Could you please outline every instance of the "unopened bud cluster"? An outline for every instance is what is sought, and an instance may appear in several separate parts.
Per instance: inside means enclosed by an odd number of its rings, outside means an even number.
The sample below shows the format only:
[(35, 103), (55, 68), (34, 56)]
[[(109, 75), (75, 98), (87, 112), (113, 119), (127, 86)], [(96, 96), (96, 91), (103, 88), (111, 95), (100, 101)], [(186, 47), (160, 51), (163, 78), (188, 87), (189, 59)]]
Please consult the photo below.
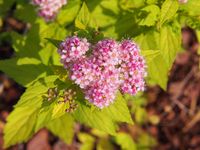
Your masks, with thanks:
[(56, 98), (58, 95), (58, 89), (56, 88), (49, 88), (47, 92), (47, 100), (49, 101)]
[[(65, 68), (69, 70), (70, 74), (70, 78), (83, 90), (85, 94), (85, 98), (90, 102), (100, 108), (107, 106), (113, 102), (115, 98), (117, 91), (119, 90), (123, 93), (134, 95), (139, 91), (143, 91), (145, 86), (144, 78), (146, 75), (146, 69), (145, 62), (144, 58), (140, 55), (140, 51), (138, 47), (135, 43), (130, 40), (125, 40), (118, 42), (112, 39), (106, 39), (99, 41), (96, 45), (92, 45), (84, 38), (80, 38), (76, 36), (72, 36), (65, 39), (60, 45), (58, 52), (61, 57), (61, 63), (63, 63)], [(93, 49), (91, 55), (85, 56), (89, 49)]]
[(69, 112), (74, 112), (72, 111), (76, 110), (77, 106), (78, 106), (74, 99), (76, 99), (76, 92), (71, 89), (65, 89), (63, 93), (63, 97), (62, 95), (63, 100), (61, 101), (59, 101), (59, 103), (63, 103), (62, 102), (70, 104), (69, 105), (69, 106), (66, 110), (66, 112), (71, 113)]
[(59, 11), (63, 5), (67, 4), (67, 0), (32, 0), (32, 2), (33, 4), (38, 6), (38, 15), (42, 17), (47, 21), (50, 21), (54, 19)]
[(49, 88), (47, 92), (45, 93), (44, 98), (49, 101), (56, 100), (56, 99), (60, 100), (58, 102), (59, 104), (66, 103), (67, 107), (65, 111), (69, 113), (73, 112), (77, 109), (78, 105), (75, 100), (76, 98), (76, 92), (74, 90), (70, 89), (66, 89), (63, 91), (64, 90), (59, 91), (58, 88), (54, 87), (55, 88)]

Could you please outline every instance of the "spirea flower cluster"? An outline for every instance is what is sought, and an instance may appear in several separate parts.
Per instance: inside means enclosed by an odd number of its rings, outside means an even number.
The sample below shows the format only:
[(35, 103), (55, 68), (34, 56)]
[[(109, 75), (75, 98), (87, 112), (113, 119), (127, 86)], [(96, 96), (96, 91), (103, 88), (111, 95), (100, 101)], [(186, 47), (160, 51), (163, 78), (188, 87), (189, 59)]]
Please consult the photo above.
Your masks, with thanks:
[(53, 20), (56, 16), (58, 12), (63, 5), (67, 4), (67, 0), (32, 0), (32, 2), (33, 4), (38, 6), (38, 15), (42, 17), (47, 21), (49, 21)]
[[(84, 91), (85, 97), (88, 101), (100, 108), (106, 107), (114, 101), (117, 91), (119, 90), (123, 93), (134, 95), (139, 91), (143, 91), (145, 86), (144, 78), (146, 75), (146, 69), (145, 62), (144, 58), (140, 55), (140, 51), (138, 47), (135, 43), (130, 40), (124, 40), (119, 43), (112, 39), (106, 39), (99, 41), (96, 45), (92, 45), (84, 38), (80, 38), (76, 36), (66, 38), (60, 45), (58, 52), (61, 57), (61, 63), (63, 63), (65, 68), (69, 70), (70, 74), (70, 78)], [(88, 50), (92, 50), (91, 54), (87, 54)]]
[(178, 3), (184, 4), (188, 2), (188, 0), (177, 0), (180, 2)]

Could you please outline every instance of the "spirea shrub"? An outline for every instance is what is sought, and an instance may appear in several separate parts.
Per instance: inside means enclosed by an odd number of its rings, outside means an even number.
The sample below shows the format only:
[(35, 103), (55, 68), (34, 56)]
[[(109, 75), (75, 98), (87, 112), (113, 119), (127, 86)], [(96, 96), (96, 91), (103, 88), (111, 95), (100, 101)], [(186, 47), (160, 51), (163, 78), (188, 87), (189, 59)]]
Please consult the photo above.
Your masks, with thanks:
[[(195, 29), (199, 33), (200, 25), (199, 20), (200, 12), (199, 5), (199, 0), (86, 0), (0, 0), (0, 27), (2, 31), (7, 30), (7, 24), (12, 26), (15, 24), (20, 28), (18, 24), (9, 21), (9, 16), (28, 24), (26, 32), (19, 34), (15, 32), (10, 32), (2, 33), (0, 37), (0, 44), (4, 44), (4, 40), (12, 43), (11, 47), (16, 51), (12, 58), (0, 61), (0, 70), (5, 73), (26, 89), (8, 117), (7, 122), (4, 128), (4, 147), (7, 148), (12, 145), (28, 141), (31, 137), (41, 129), (46, 128), (65, 142), (69, 144), (72, 142), (74, 134), (79, 137), (74, 131), (74, 127), (75, 123), (83, 124), (88, 127), (100, 130), (114, 136), (118, 135), (117, 131), (119, 122), (130, 123), (144, 122), (144, 116), (145, 112), (144, 105), (146, 99), (145, 94), (140, 93), (136, 95), (139, 91), (145, 91), (145, 85), (159, 85), (163, 90), (167, 90), (168, 77), (177, 53), (181, 50), (181, 27), (188, 26)], [(128, 140), (121, 138), (118, 139), (122, 145), (122, 149), (130, 149), (130, 144), (139, 147), (146, 147), (146, 136), (143, 145), (137, 145), (137, 139), (131, 143), (132, 138)], [(97, 145), (97, 150), (100, 143), (104, 144), (105, 139), (103, 135), (103, 143), (101, 138), (90, 145)], [(82, 139), (81, 141), (89, 142)]]
[[(146, 75), (146, 67), (144, 58), (140, 54), (139, 47), (135, 43), (130, 40), (122, 40), (120, 43), (112, 39), (105, 39), (98, 41), (94, 46), (90, 43), (84, 38), (80, 38), (76, 36), (72, 36), (65, 39), (60, 45), (58, 52), (61, 57), (61, 62), (67, 70), (69, 70), (71, 80), (73, 80), (84, 91), (85, 97), (88, 101), (92, 103), (99, 108), (103, 108), (109, 105), (113, 102), (116, 97), (116, 94), (119, 89), (123, 93), (134, 95), (140, 91), (144, 91), (145, 84), (144, 79)], [(86, 53), (90, 50), (91, 48), (91, 53)]]

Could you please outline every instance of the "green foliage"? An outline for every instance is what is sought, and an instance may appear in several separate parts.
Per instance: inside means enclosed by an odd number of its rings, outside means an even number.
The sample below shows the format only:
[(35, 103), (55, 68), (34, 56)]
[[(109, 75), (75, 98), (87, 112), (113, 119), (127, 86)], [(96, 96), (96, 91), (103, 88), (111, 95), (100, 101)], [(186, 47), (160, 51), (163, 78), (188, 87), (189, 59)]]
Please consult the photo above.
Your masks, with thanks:
[(93, 137), (90, 135), (83, 133), (79, 133), (78, 136), (79, 140), (83, 143), (82, 144), (80, 148), (80, 150), (92, 150), (93, 149), (95, 140), (94, 137)]
[(126, 101), (125, 101), (120, 93), (119, 93), (114, 103), (108, 107), (102, 110), (96, 109), (98, 108), (91, 109), (91, 107), (84, 105), (80, 103), (78, 108), (77, 109), (73, 114), (74, 118), (80, 122), (90, 126), (97, 129), (104, 131), (111, 134), (115, 134), (115, 131), (117, 127), (116, 122), (123, 122), (132, 123), (132, 120), (128, 109), (126, 105)]
[(144, 13), (143, 15), (147, 17), (142, 17), (140, 23), (139, 21), (139, 25), (144, 26), (154, 26), (156, 22), (157, 21), (158, 21), (159, 16), (160, 12), (160, 8), (156, 5), (149, 5), (141, 9), (141, 12), (145, 12)]
[(168, 20), (172, 19), (172, 17), (174, 17), (179, 7), (178, 1), (174, 0), (166, 0), (162, 5), (161, 9), (160, 22), (160, 26)]
[(7, 123), (5, 127), (4, 134), (4, 138), (5, 142), (4, 147), (7, 147), (14, 144), (26, 141), (35, 133), (34, 130), (37, 120), (37, 115), (42, 103), (42, 99), (41, 95), (49, 89), (47, 88), (54, 86), (55, 76), (44, 78), (43, 78), (39, 80), (33, 85), (26, 89), (26, 91), (21, 97), (19, 101), (15, 106), (15, 110), (11, 113), (7, 119)]
[(4, 147), (8, 147), (15, 144), (27, 141), (33, 134), (34, 133), (33, 128), (34, 130), (35, 123), (37, 119), (37, 114), (38, 108), (36, 107), (32, 107), (26, 106), (24, 107), (18, 107), (11, 113), (7, 119), (7, 123), (4, 130), (4, 138), (5, 144), (4, 142)]
[(125, 133), (121, 133), (123, 132), (119, 133), (118, 133), (115, 138), (116, 143), (121, 146), (121, 149), (124, 150), (137, 150), (137, 146), (135, 142), (133, 140), (131, 136)]
[(163, 59), (164, 57), (168, 68), (172, 68), (171, 67), (175, 59), (175, 57), (177, 53), (180, 49), (181, 38), (181, 34), (180, 30), (179, 33), (174, 33), (173, 30), (170, 26), (164, 26), (161, 28), (160, 35), (160, 46), (161, 52), (163, 56)]
[[(105, 37), (113, 38), (119, 40), (126, 38), (134, 39), (141, 49), (141, 54), (146, 58), (148, 73), (147, 84), (158, 84), (161, 88), (166, 89), (168, 79), (168, 75), (177, 54), (181, 48), (181, 26), (188, 25), (200, 31), (200, 26), (199, 19), (200, 13), (198, 0), (189, 0), (187, 4), (179, 4), (177, 0), (103, 0), (99, 1), (95, 0), (69, 0), (67, 5), (62, 8), (55, 21), (47, 23), (40, 17), (37, 17), (35, 6), (24, 0), (19, 1), (13, 0), (0, 0), (0, 28), (2, 27), (3, 21), (11, 7), (15, 2), (16, 8), (13, 13), (15, 18), (28, 23), (28, 27), (24, 34), (19, 34), (15, 32), (9, 32), (0, 35), (0, 46), (5, 41), (11, 42), (15, 52), (14, 56), (10, 59), (0, 61), (0, 70), (4, 72), (13, 79), (27, 88), (25, 92), (15, 106), (13, 111), (8, 118), (4, 133), (5, 147), (26, 141), (36, 132), (43, 127), (47, 128), (54, 134), (67, 143), (71, 143), (74, 133), (73, 126), (75, 120), (88, 126), (116, 136), (114, 141), (124, 149), (140, 149), (146, 146), (151, 146), (157, 144), (146, 134), (140, 136), (139, 141), (134, 141), (128, 134), (122, 133), (115, 133), (119, 122), (133, 123), (127, 104), (126, 97), (119, 92), (114, 103), (108, 107), (101, 110), (87, 103), (80, 89), (73, 84), (68, 78), (68, 72), (61, 66), (59, 56), (56, 49), (64, 38), (69, 35), (75, 34), (81, 37), (87, 37), (91, 43), (95, 43)], [(65, 112), (69, 107), (69, 103), (60, 103), (64, 89), (72, 89), (77, 93), (75, 101), (78, 105), (77, 110), (70, 113)], [(137, 104), (134, 100), (135, 105), (130, 111), (133, 112), (136, 123), (141, 124), (145, 121), (146, 113), (142, 104)], [(81, 150), (93, 149), (95, 145), (95, 138), (82, 133), (77, 136), (82, 143)], [(113, 146), (105, 136), (101, 136), (97, 144), (97, 149), (113, 149)], [(47, 91), (51, 88), (58, 88), (58, 96), (49, 101)], [(150, 143), (143, 143), (140, 141), (150, 141)]]
[(57, 19), (57, 20), (60, 25), (67, 26), (65, 25), (69, 26), (75, 19), (78, 13), (81, 6), (81, 2), (82, 4), (81, 0), (71, 0), (67, 2), (68, 4), (62, 8), (62, 9), (59, 13)]
[(83, 3), (81, 8), (75, 20), (75, 26), (80, 29), (86, 29), (88, 27), (94, 27), (95, 29), (95, 25), (94, 20), (93, 20), (91, 15), (86, 4), (84, 3)]
[(66, 114), (62, 116), (62, 117), (55, 119), (47, 124), (46, 127), (48, 129), (55, 135), (59, 137), (61, 139), (68, 144), (70, 144), (72, 141), (74, 133), (74, 121), (71, 115)]
[(200, 5), (199, 0), (190, 0), (190, 2), (189, 0), (187, 4), (184, 4), (180, 7), (185, 11), (190, 15), (193, 16), (199, 16), (200, 12), (200, 8), (199, 10)]
[[(27, 86), (40, 77), (45, 76), (46, 72), (46, 69), (44, 65), (42, 65), (40, 60), (34, 58), (24, 57), (25, 58), (21, 58), (17, 59), (17, 58), (6, 60), (0, 61), (0, 66), (1, 70), (8, 74), (11, 77), (19, 83), (25, 86)], [(27, 75), (29, 76), (26, 76)]]

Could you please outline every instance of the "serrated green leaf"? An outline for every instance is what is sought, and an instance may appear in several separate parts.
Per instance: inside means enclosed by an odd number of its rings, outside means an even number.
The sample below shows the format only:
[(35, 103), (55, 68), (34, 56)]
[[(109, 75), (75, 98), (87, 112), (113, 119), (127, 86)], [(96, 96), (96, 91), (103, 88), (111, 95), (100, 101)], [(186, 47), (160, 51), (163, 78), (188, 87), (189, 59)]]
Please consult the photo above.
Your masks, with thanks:
[(15, 144), (27, 141), (34, 133), (34, 126), (35, 126), (38, 109), (39, 108), (31, 106), (27, 106), (25, 107), (18, 107), (11, 113), (7, 119), (7, 121), (6, 125), (4, 129), (4, 147), (7, 148), (12, 145), (16, 145)]
[(59, 46), (62, 41), (60, 40), (53, 39), (47, 38), (46, 39), (56, 47), (59, 48)]
[(154, 58), (158, 55), (159, 55), (160, 51), (159, 53), (159, 50), (145, 50), (141, 51), (141, 53), (145, 58), (146, 61), (150, 63), (152, 61), (153, 61)]
[(44, 101), (42, 106), (40, 110), (39, 110), (37, 122), (35, 129), (36, 130), (37, 130), (45, 126), (45, 124), (47, 124), (51, 122), (51, 121), (60, 117), (64, 115), (65, 113), (66, 115), (66, 109), (70, 106), (66, 103), (58, 103), (59, 99), (57, 101), (57, 99), (53, 102)]
[(120, 122), (124, 122), (133, 124), (133, 122), (129, 111), (127, 105), (126, 101), (123, 97), (122, 94), (118, 93), (116, 97), (115, 102), (108, 107), (107, 107), (102, 110), (102, 113), (104, 113), (108, 115), (109, 117), (115, 121)]
[[(4, 72), (9, 76), (15, 80), (17, 82), (27, 87), (28, 86), (37, 79), (41, 77), (42, 77), (46, 76), (47, 72), (46, 71), (46, 67), (42, 64), (41, 63), (38, 59), (26, 57), (23, 57), (18, 59), (16, 58), (5, 60), (1, 60), (0, 63), (0, 70)], [(23, 76), (28, 75), (25, 77)]]
[(175, 15), (179, 7), (178, 1), (176, 0), (165, 0), (163, 4), (162, 3), (161, 11), (160, 22), (160, 26), (162, 26), (162, 24), (168, 20), (172, 19)]
[(68, 33), (68, 30), (67, 30), (63, 27), (56, 23), (46, 24), (42, 22), (40, 22), (40, 28), (39, 32), (40, 42), (41, 47), (42, 47), (39, 52), (39, 55), (43, 63), (47, 65), (51, 59), (52, 57), (53, 64), (56, 65), (60, 65), (60, 58), (58, 53), (57, 52), (57, 48), (48, 41), (47, 38), (50, 39), (58, 39), (53, 41), (56, 46), (58, 46), (60, 39), (60, 41), (64, 39)]
[(79, 10), (81, 6), (81, 0), (74, 0), (72, 1), (67, 1), (67, 5), (64, 6), (60, 11), (56, 19), (56, 21), (60, 24), (64, 26), (71, 24), (74, 20), (77, 15)]
[(35, 84), (28, 87), (24, 93), (20, 98), (20, 99), (16, 105), (14, 110), (9, 116), (5, 127), (4, 134), (5, 147), (8, 147), (12, 145), (26, 141), (38, 130), (34, 130), (36, 123), (38, 115), (42, 102), (43, 98), (42, 96), (47, 92), (48, 88), (56, 86), (54, 84), (57, 78), (56, 76), (49, 76), (51, 77), (42, 78), (38, 80)]
[(150, 77), (155, 83), (160, 85), (162, 89), (166, 90), (167, 86), (168, 76), (168, 70), (169, 70), (165, 61), (165, 60), (161, 54), (160, 53), (151, 61), (149, 63), (147, 58), (148, 73), (148, 77)]
[(88, 134), (84, 133), (79, 133), (78, 136), (78, 138), (81, 142), (82, 143), (80, 147), (80, 150), (93, 150), (95, 141), (95, 138)]
[(57, 118), (61, 116), (66, 113), (66, 109), (69, 108), (69, 105), (64, 103), (59, 104), (61, 103), (56, 103), (53, 108), (52, 114), (52, 118)]
[[(43, 127), (50, 122), (55, 119), (59, 118), (64, 115), (66, 114), (66, 109), (70, 108), (69, 107), (69, 103), (65, 102), (63, 102), (63, 98), (58, 96), (50, 101), (49, 101), (46, 99), (45, 98), (42, 102), (42, 105), (38, 113), (37, 124), (36, 122), (35, 130), (37, 130)], [(70, 84), (64, 83), (64, 84), (64, 88), (66, 89), (70, 87), (72, 85)], [(61, 87), (59, 86), (63, 86), (59, 84), (63, 84), (63, 82), (56, 83), (58, 89)]]
[(68, 74), (67, 70), (62, 66), (51, 66), (53, 73), (58, 76), (58, 77), (61, 81), (65, 82), (69, 81)]
[(91, 15), (89, 10), (85, 2), (82, 4), (82, 6), (75, 20), (75, 26), (80, 29), (85, 29), (89, 27), (93, 27), (96, 28), (96, 25), (92, 17), (92, 15)]
[(182, 9), (186, 11), (187, 11), (188, 14), (192, 16), (199, 16), (200, 12), (200, 8), (199, 10), (200, 6), (199, 0), (188, 0), (187, 3), (183, 4), (180, 6), (181, 8)]
[(155, 24), (158, 19), (160, 12), (160, 8), (156, 5), (149, 5), (141, 9), (141, 11), (143, 14), (141, 15), (144, 15), (140, 17), (142, 18), (141, 21), (139, 23), (139, 25), (146, 26), (151, 26), (155, 25)]
[(174, 33), (172, 29), (172, 27), (166, 26), (165, 26), (161, 28), (160, 37), (160, 45), (161, 53), (166, 62), (168, 68), (170, 69), (175, 59), (177, 53), (180, 49), (181, 41), (181, 32), (179, 32), (179, 34)]
[(126, 101), (124, 100), (120, 94), (119, 93), (114, 103), (107, 107), (102, 110), (97, 109), (97, 108), (93, 110), (88, 106), (82, 103), (79, 103), (79, 105), (77, 109), (73, 114), (74, 118), (80, 122), (90, 126), (91, 127), (104, 131), (110, 134), (115, 134), (116, 126), (116, 122), (123, 122), (132, 123), (132, 119), (131, 118), (130, 113), (126, 105)]
[(102, 1), (87, 0), (87, 5), (91, 11), (92, 16), (94, 16), (95, 21), (99, 27), (107, 27), (111, 26), (115, 24), (117, 19), (117, 15), (120, 14), (120, 8), (118, 2), (119, 1), (114, 0), (104, 1), (106, 0)]
[[(146, 57), (145, 57), (147, 62), (148, 77), (152, 82), (157, 84), (161, 86), (164, 89), (166, 89), (168, 78), (168, 73), (169, 69), (167, 66), (166, 62), (161, 53), (160, 46), (160, 36), (158, 32), (153, 31), (149, 31), (149, 32), (140, 35), (135, 38), (135, 40), (139, 45), (141, 49), (141, 53), (145, 56), (145, 54), (146, 52)], [(154, 51), (154, 55), (153, 53), (152, 51)], [(152, 52), (153, 56), (151, 54)], [(149, 57), (147, 56), (150, 55)]]
[(61, 139), (68, 144), (71, 144), (74, 134), (74, 121), (72, 117), (68, 114), (63, 115), (62, 117), (58, 118), (55, 119), (50, 122), (46, 125), (47, 129), (49, 129), (53, 134), (57, 136)]
[(125, 133), (119, 132), (121, 133), (117, 133), (116, 137), (115, 135), (115, 140), (117, 144), (119, 144), (122, 149), (123, 150), (137, 150), (137, 146), (135, 142), (134, 141), (131, 136)]
[(145, 0), (120, 0), (120, 5), (123, 9), (127, 10), (131, 10), (132, 9), (141, 7), (145, 5)]
[(57, 76), (50, 76), (48, 77), (39, 79), (39, 80), (32, 85), (28, 87), (21, 97), (20, 98), (20, 99), (16, 105), (14, 106), (17, 107), (23, 107), (30, 106), (30, 107), (32, 106), (39, 107), (41, 106), (43, 97), (42, 96), (47, 92), (49, 88), (51, 88), (55, 87), (55, 82), (57, 78)]
[(83, 123), (97, 129), (102, 130), (106, 132), (111, 134), (115, 134), (116, 126), (115, 124), (110, 117), (106, 116), (107, 114), (102, 113), (101, 111), (97, 110), (92, 111), (90, 107), (83, 105), (79, 104), (78, 108), (77, 109), (73, 114), (74, 118), (81, 123)]
[(82, 5), (81, 9), (78, 14), (75, 21), (75, 26), (80, 29), (86, 29), (87, 26), (90, 20), (90, 13), (86, 4), (85, 5), (85, 1)]

